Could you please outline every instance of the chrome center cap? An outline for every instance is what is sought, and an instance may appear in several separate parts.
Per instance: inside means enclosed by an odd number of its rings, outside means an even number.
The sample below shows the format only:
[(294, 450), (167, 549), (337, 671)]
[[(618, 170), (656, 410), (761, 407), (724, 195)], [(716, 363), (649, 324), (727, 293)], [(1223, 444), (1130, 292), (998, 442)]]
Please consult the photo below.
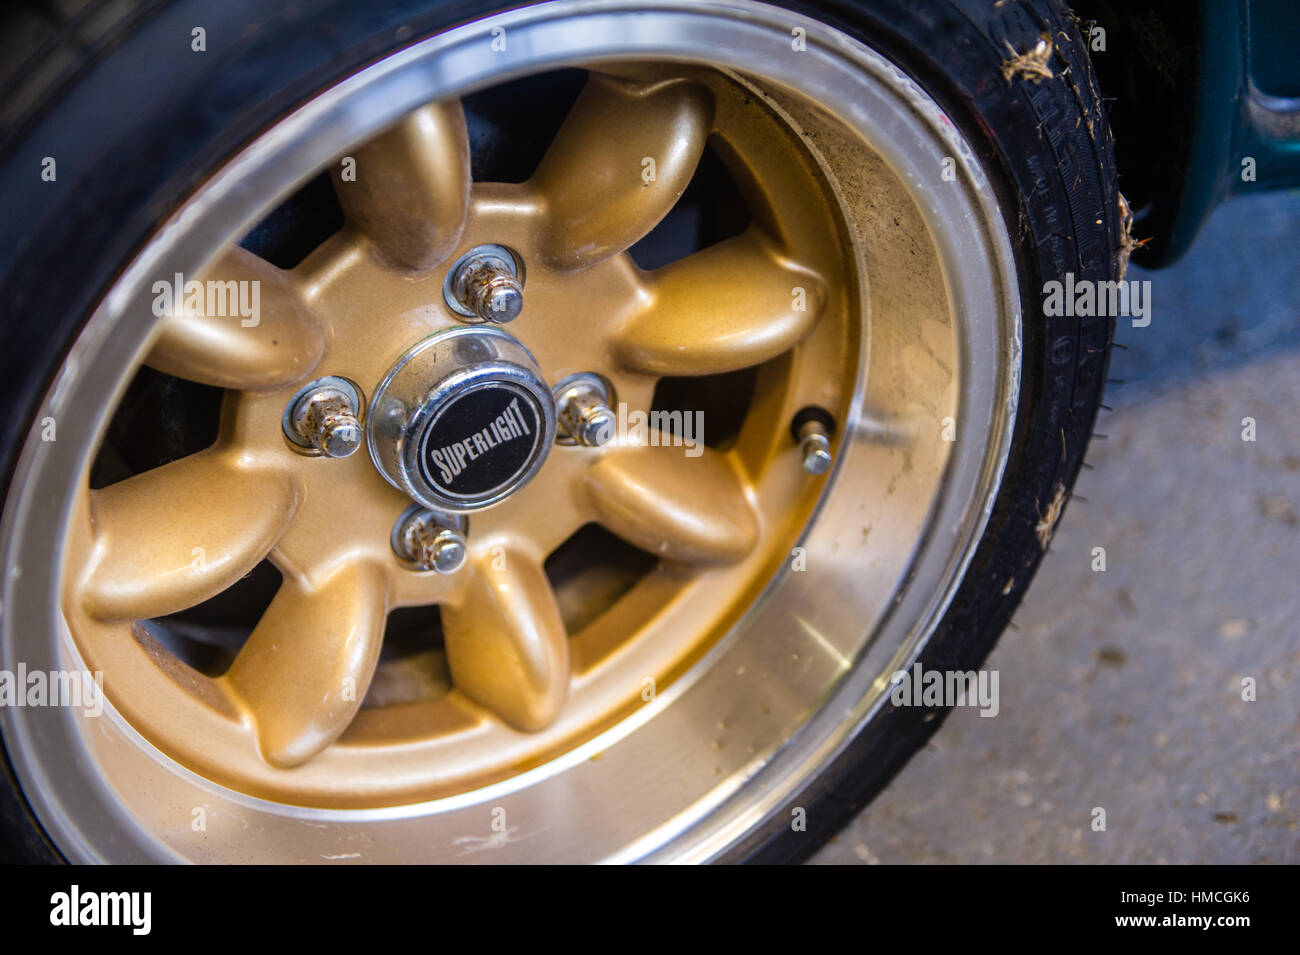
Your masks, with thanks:
[(554, 442), (556, 423), (555, 401), (532, 355), (517, 340), (497, 327), (477, 326), (448, 328), (417, 343), (398, 360), (374, 391), (367, 426), (367, 445), (374, 464), (388, 481), (425, 507), (463, 514), (495, 505), (523, 486), (540, 468)]

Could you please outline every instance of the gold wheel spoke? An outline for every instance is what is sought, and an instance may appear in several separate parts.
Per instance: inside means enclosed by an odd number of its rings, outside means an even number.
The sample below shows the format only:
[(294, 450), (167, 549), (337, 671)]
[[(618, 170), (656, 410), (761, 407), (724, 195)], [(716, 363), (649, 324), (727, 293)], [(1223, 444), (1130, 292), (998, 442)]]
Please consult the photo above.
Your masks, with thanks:
[(532, 181), (547, 203), (548, 222), (542, 243), (543, 256), (554, 269), (569, 269), (593, 264), (627, 248), (651, 230), (676, 203), (690, 181), (706, 143), (712, 120), (712, 103), (705, 89), (683, 79), (641, 84), (593, 74), (540, 165)]
[(825, 299), (824, 285), (817, 275), (781, 257), (761, 234), (753, 230), (700, 251), (650, 274), (651, 305), (631, 319), (617, 336), (616, 355), (621, 365), (633, 370), (662, 375), (706, 375), (739, 369), (766, 361), (788, 350), (807, 334), (819, 318)]
[(183, 311), (170, 310), (145, 362), (159, 371), (218, 387), (251, 390), (281, 386), (303, 378), (314, 369), (324, 349), (325, 334), (321, 325), (307, 310), (287, 274), (242, 248), (233, 247), (205, 270), (200, 280), (202, 305), (197, 294)]
[(346, 179), (341, 165), (332, 172), (336, 190), (347, 219), (369, 237), (385, 260), (404, 270), (425, 271), (446, 259), (459, 243), (468, 213), (471, 181), (469, 144), (464, 115), (459, 99), (420, 108), (394, 127), (355, 151), (355, 179)]
[(584, 477), (584, 491), (597, 519), (610, 531), (651, 553), (667, 560), (699, 565), (734, 562), (747, 555), (758, 538), (758, 518), (745, 493), (745, 485), (725, 456), (707, 447), (699, 457), (686, 457), (683, 448), (627, 446), (609, 449)]
[[(476, 182), (479, 105), (508, 125), (534, 104), (450, 99), (387, 115), (362, 141), (344, 131), (324, 152), (343, 227), (295, 265), (227, 243), (145, 330), (104, 382), (68, 386), (99, 408), (129, 396), (91, 474), (110, 473), (145, 452), (119, 426), (140, 421), (138, 364), (222, 390), (218, 439), (207, 450), (95, 491), (82, 468), (74, 512), (61, 539), (61, 611), (87, 664), (105, 672), (114, 708), (160, 751), (203, 779), (258, 799), (333, 811), (419, 804), (498, 784), (593, 744), (648, 675), (665, 679), (704, 655), (751, 604), (843, 468), (809, 477), (822, 462), (790, 439), (790, 422), (811, 405), (841, 416), (859, 389), (867, 307), (848, 233), (861, 231), (880, 263), (894, 260), (877, 247), (925, 235), (908, 194), (880, 197), (838, 177), (828, 157), (837, 150), (874, 184), (895, 179), (893, 167), (788, 89), (764, 90), (756, 77), (658, 57), (589, 66), (562, 105), (534, 172)], [(736, 443), (708, 449), (699, 428), (729, 386), (744, 391), (717, 423)], [(295, 454), (285, 429), (313, 437), (331, 453)], [(185, 390), (160, 396), (159, 422), (193, 398)], [(178, 425), (199, 435), (213, 409), (203, 402)], [(260, 592), (264, 561), (283, 575), (271, 602)], [(313, 201), (311, 186), (283, 200), (275, 220)], [(890, 214), (846, 216), (879, 198)], [(945, 316), (943, 290), (917, 314)], [(704, 231), (672, 258), (671, 248), (697, 225)], [(249, 222), (271, 195), (235, 211)], [(257, 317), (242, 313), (257, 283)], [(882, 399), (880, 417), (900, 413)]]
[(386, 617), (386, 597), (382, 572), (368, 564), (361, 563), (342, 567), (318, 587), (287, 578), (225, 677), (238, 699), (248, 708), (255, 725), (260, 753), (269, 764), (283, 768), (302, 765), (336, 739), (350, 723), (368, 689), (378, 659)]
[(569, 691), (570, 669), (568, 639), (552, 589), (539, 561), (524, 553), (512, 550), (485, 556), (474, 564), (468, 590), (458, 605), (443, 608), (443, 625), (446, 649), (454, 687), (516, 729), (530, 731), (543, 729), (557, 718)]
[(101, 620), (130, 620), (167, 615), (195, 605), (225, 590), (255, 567), (274, 546), (299, 503), (296, 485), (289, 477), (274, 471), (241, 469), (230, 454), (206, 450), (90, 493), (90, 510), (95, 552), (83, 591), (86, 610)]

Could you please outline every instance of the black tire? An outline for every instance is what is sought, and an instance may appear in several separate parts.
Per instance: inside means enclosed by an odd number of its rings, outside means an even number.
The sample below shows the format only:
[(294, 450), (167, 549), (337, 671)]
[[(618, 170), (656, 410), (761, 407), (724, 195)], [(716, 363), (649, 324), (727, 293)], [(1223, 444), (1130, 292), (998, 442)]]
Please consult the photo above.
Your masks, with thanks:
[[(288, 8), (255, 0), (177, 0), (116, 5), (59, 19), (36, 2), (7, 11), (1, 48), (12, 67), (0, 79), (0, 176), (7, 215), (0, 220), (0, 310), (9, 346), (0, 352), (0, 400), (13, 426), (0, 431), (0, 462), (6, 488), (36, 405), (93, 307), (123, 266), (165, 218), (223, 161), (288, 110), (371, 61), (424, 36), (510, 5), (496, 0), (398, 0), (364, 5), (344, 0), (305, 0)], [(1033, 0), (997, 5), (985, 0), (780, 0), (784, 5), (837, 27), (879, 50), (910, 73), (954, 118), (999, 187), (1021, 273), (1025, 328), (1020, 410), (1007, 474), (984, 539), (949, 613), (921, 657), (926, 668), (978, 667), (1008, 622), (1042, 556), (1041, 523), (1059, 516), (1060, 504), (1077, 476), (1100, 402), (1113, 328), (1112, 320), (1043, 317), (1043, 283), (1068, 272), (1093, 281), (1119, 278), (1124, 234), (1110, 133), (1083, 42), (1069, 11), (1057, 0)], [(807, 832), (791, 832), (787, 815), (775, 817), (730, 852), (730, 861), (796, 861), (808, 856), (875, 795), (940, 725), (944, 712), (886, 707), (796, 802), (807, 809)], [(56, 861), (5, 761), (0, 778), (0, 861)], [(1030, 50), (1044, 33), (1051, 41), (1051, 79), (1002, 74), (1011, 50)], [(40, 159), (59, 156), (57, 182), (39, 181)], [(190, 53), (187, 39), (198, 24), (206, 28), (207, 52)]]

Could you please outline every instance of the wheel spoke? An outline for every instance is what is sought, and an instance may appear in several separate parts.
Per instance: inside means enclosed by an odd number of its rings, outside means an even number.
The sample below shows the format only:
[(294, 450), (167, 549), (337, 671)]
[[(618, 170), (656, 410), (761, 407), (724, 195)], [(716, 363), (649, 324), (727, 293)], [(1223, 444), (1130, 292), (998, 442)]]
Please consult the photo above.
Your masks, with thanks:
[(304, 764), (338, 737), (351, 721), (365, 695), (377, 663), (386, 617), (386, 597), (382, 572), (364, 562), (339, 569), (318, 587), (287, 578), (225, 677), (234, 694), (251, 712), (262, 757), (271, 765), (286, 768)]
[(597, 519), (610, 531), (660, 558), (698, 565), (735, 562), (752, 550), (758, 535), (758, 518), (745, 493), (745, 486), (725, 456), (707, 447), (699, 457), (686, 457), (682, 448), (621, 446), (609, 449), (584, 478), (584, 489)]
[(795, 345), (817, 322), (825, 301), (824, 284), (818, 276), (780, 256), (760, 233), (752, 230), (691, 255), (650, 274), (652, 302), (620, 331), (615, 348), (618, 361), (629, 369), (660, 375), (696, 375), (713, 374), (752, 366), (777, 356)]
[(419, 108), (396, 126), (355, 151), (355, 180), (344, 179), (342, 167), (333, 170), (336, 191), (347, 218), (373, 242), (383, 258), (400, 269), (424, 271), (447, 259), (461, 238), (469, 205), (471, 179), (469, 143), (463, 110), (458, 99)]
[[(145, 363), (162, 372), (209, 385), (246, 390), (269, 388), (291, 383), (311, 373), (323, 352), (325, 337), (322, 326), (307, 310), (286, 274), (250, 252), (235, 246), (202, 273), (202, 310), (172, 310), (162, 321), (162, 327)], [(191, 304), (199, 306), (198, 295)]]
[(243, 469), (232, 455), (207, 450), (89, 493), (94, 552), (83, 590), (86, 610), (101, 620), (130, 620), (162, 616), (194, 606), (233, 585), (270, 552), (297, 507), (300, 492), (290, 477), (273, 471)]
[(568, 639), (551, 586), (539, 561), (515, 550), (484, 557), (475, 563), (468, 591), (458, 605), (443, 608), (443, 627), (450, 670), (455, 688), (518, 730), (535, 731), (550, 725), (558, 715), (568, 694), (570, 671)]
[(712, 103), (705, 89), (682, 79), (642, 84), (593, 74), (532, 179), (548, 208), (548, 225), (543, 240), (543, 255), (554, 268), (569, 269), (593, 264), (625, 249), (650, 231), (676, 203), (690, 181), (706, 143), (712, 121)]

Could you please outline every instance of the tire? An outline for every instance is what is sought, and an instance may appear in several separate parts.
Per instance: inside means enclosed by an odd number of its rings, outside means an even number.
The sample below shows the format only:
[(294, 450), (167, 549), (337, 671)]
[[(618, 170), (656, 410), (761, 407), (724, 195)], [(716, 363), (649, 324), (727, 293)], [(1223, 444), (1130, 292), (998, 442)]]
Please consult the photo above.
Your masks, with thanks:
[[(0, 399), (13, 426), (0, 433), (0, 458), (7, 490), (43, 396), (100, 298), (157, 228), (230, 155), (310, 97), (401, 46), (504, 8), (494, 0), (369, 4), (308, 0), (286, 12), (249, 0), (213, 5), (183, 1), (114, 7), (116, 20), (79, 15), (54, 23), (21, 10), (7, 14), (6, 37), (25, 42), (50, 68), (4, 77), (7, 107), (0, 120), (0, 177), (9, 214), (0, 225), (0, 307), (11, 346), (0, 354)], [(998, 194), (1016, 264), (1023, 307), (1020, 397), (1004, 475), (981, 539), (947, 610), (917, 658), (926, 669), (972, 670), (981, 664), (1009, 622), (1032, 578), (1079, 472), (1101, 400), (1113, 333), (1113, 318), (1046, 317), (1042, 307), (1045, 283), (1072, 273), (1078, 281), (1121, 279), (1127, 259), (1127, 236), (1109, 129), (1079, 27), (1063, 3), (1047, 0), (998, 5), (978, 0), (783, 0), (780, 5), (844, 32), (893, 61), (938, 103), (966, 138)], [(719, 862), (796, 862), (808, 857), (870, 801), (941, 725), (946, 709), (883, 706), (788, 804), (806, 809), (807, 831), (792, 831), (787, 807), (731, 843)], [(59, 858), (7, 761), (0, 782), (0, 861), (52, 861)], [(1046, 35), (1048, 77), (1003, 71), (1013, 52), (1030, 50)], [(57, 182), (26, 186), (45, 155), (60, 156)], [(207, 50), (200, 55), (172, 42), (205, 26)]]

